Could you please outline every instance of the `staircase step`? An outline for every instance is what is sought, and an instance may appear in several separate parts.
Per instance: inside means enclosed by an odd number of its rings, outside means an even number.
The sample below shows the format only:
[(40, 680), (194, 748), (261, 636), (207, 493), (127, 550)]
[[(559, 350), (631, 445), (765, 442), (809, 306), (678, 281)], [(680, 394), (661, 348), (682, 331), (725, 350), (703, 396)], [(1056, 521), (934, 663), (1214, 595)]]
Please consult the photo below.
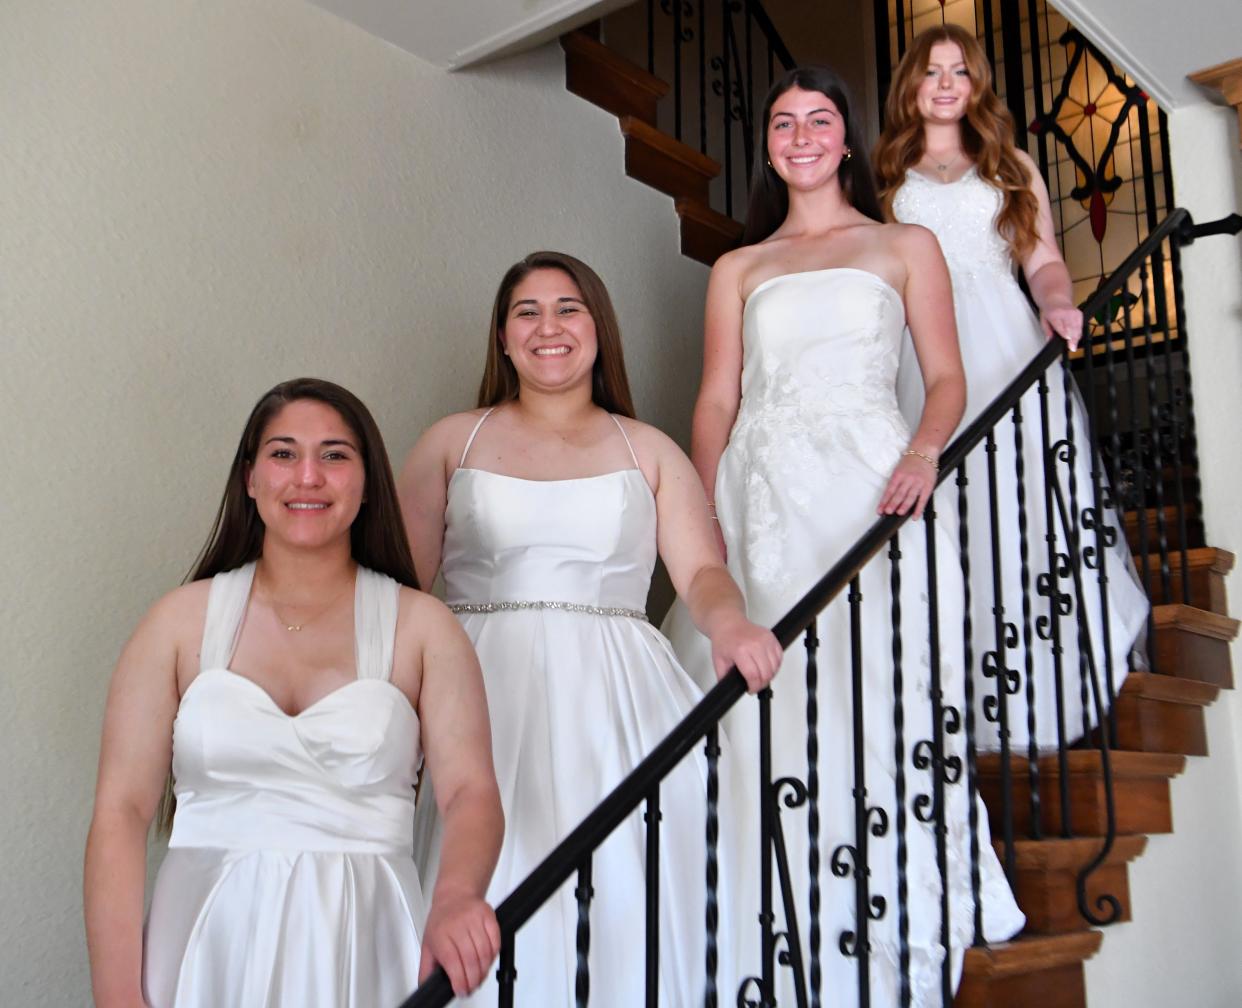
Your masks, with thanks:
[(709, 202), (708, 188), (710, 180), (720, 173), (721, 167), (717, 162), (689, 146), (664, 133), (635, 116), (621, 116), (620, 121), (621, 130), (625, 138), (626, 171), (629, 176), (673, 197), (689, 197), (705, 205)]
[[(1059, 934), (1086, 930), (1092, 926), (1079, 910), (1077, 899), (1077, 880), (1079, 872), (1097, 856), (1103, 842), (1100, 838), (1020, 840), (1015, 843), (1014, 889), (1017, 900), (1027, 919), (1024, 934)], [(1102, 895), (1114, 896), (1122, 907), (1118, 921), (1130, 921), (1130, 910), (1127, 864), (1145, 850), (1147, 839), (1144, 835), (1117, 836), (1111, 852), (1087, 880), (1087, 898), (1093, 913), (1105, 916), (1095, 901)], [(995, 843), (997, 855), (1004, 860), (1003, 843)]]
[(1184, 755), (1207, 756), (1208, 748), (1203, 708), (1215, 701), (1219, 691), (1218, 686), (1193, 680), (1144, 672), (1133, 672), (1126, 678), (1117, 696), (1115, 706), (1118, 749), (1148, 752), (1178, 753)]
[(657, 120), (657, 104), (670, 90), (669, 84), (613, 51), (580, 29), (564, 35), (559, 39), (566, 56), (566, 86), (569, 91), (620, 117), (630, 116), (654, 126)]
[[(1186, 757), (1179, 754), (1116, 751), (1110, 753), (1118, 834), (1171, 833), (1172, 827), (1169, 780), (1183, 771)], [(1077, 749), (1066, 752), (1069, 824), (1075, 837), (1100, 837), (1108, 832), (1101, 752), (1093, 749)], [(1036, 764), (1039, 819), (1044, 837), (1058, 837), (1062, 834), (1061, 772), (1057, 754), (1041, 757)], [(982, 754), (977, 761), (979, 791), (987, 805), (993, 838), (1004, 837), (1004, 814), (1001, 759), (998, 753)], [(1010, 757), (1011, 805), (1014, 835), (1032, 837), (1031, 782), (1028, 759), (1014, 755)]]
[(962, 981), (954, 1002), (955, 1008), (1013, 1008), (1018, 1005), (1038, 1005), (1042, 1008), (1086, 1008), (1086, 997), (1082, 963), (1096, 953), (1102, 940), (1101, 931), (1088, 930), (1071, 934), (1035, 937), (1023, 937), (1011, 942), (969, 949), (965, 954)]
[(1201, 547), (1187, 551), (1185, 575), (1180, 550), (1171, 550), (1164, 557), (1170, 568), (1169, 591), (1165, 592), (1161, 570), (1161, 555), (1157, 552), (1134, 558), (1140, 578), (1147, 586), (1154, 603), (1183, 602), (1183, 581), (1188, 588), (1189, 604), (1221, 615), (1228, 614), (1225, 589), (1226, 577), (1235, 565), (1235, 555), (1229, 551), (1212, 547)]
[(720, 256), (740, 245), (743, 225), (732, 218), (717, 212), (698, 200), (683, 197), (675, 200), (675, 207), (681, 222), (681, 252), (711, 267)]
[[(1132, 553), (1159, 552), (1160, 535), (1162, 530), (1167, 550), (1180, 550), (1183, 536), (1176, 505), (1167, 505), (1161, 508), (1149, 507), (1139, 510), (1127, 510), (1123, 515), (1124, 532)], [(1202, 542), (1202, 526), (1198, 519), (1197, 507), (1191, 502), (1185, 506), (1185, 535), (1187, 548), (1198, 548)], [(1141, 529), (1145, 530), (1145, 539), (1140, 533)]]
[(1232, 688), (1233, 682), (1230, 653), (1230, 644), (1238, 634), (1239, 622), (1227, 616), (1190, 606), (1178, 604), (1153, 605), (1154, 654), (1150, 656), (1153, 668), (1161, 674), (1208, 683), (1223, 688)]

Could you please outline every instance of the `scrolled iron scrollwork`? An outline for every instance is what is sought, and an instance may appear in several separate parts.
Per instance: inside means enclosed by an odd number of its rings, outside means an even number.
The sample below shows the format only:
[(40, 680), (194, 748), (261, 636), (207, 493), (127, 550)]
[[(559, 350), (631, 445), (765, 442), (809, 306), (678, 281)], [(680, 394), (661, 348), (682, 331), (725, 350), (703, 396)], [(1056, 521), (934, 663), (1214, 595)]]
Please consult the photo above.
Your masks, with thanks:
[(867, 810), (867, 819), (872, 837), (881, 838), (886, 836), (889, 830), (889, 817), (887, 812), (882, 806), (870, 806)]
[(808, 799), (809, 794), (806, 786), (800, 779), (789, 776), (774, 781), (771, 786), (773, 797), (779, 807), (782, 803), (786, 808), (793, 809), (803, 806)]
[(740, 983), (735, 1001), (737, 1008), (763, 1008), (765, 1001), (761, 979), (756, 976), (748, 976)]

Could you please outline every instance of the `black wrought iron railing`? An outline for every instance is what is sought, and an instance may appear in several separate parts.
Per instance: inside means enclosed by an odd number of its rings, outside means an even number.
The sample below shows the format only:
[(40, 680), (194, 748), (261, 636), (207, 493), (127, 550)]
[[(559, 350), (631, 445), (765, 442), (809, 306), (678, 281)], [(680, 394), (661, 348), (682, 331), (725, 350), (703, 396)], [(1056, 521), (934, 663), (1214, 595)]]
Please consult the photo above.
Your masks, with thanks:
[(665, 132), (718, 162), (722, 172), (711, 184), (712, 207), (730, 216), (742, 214), (753, 167), (755, 127), (764, 97), (773, 80), (796, 63), (760, 0), (646, 0), (603, 20), (603, 41), (670, 83), (670, 92), (658, 107), (658, 125)]
[[(1118, 826), (1113, 798), (1114, 688), (1137, 659), (1124, 639), (1151, 618), (1141, 609), (1138, 628), (1119, 636), (1115, 586), (1128, 580), (1131, 549), (1165, 582), (1180, 569), (1185, 584), (1185, 548), (1166, 533), (1186, 523), (1175, 454), (1171, 476), (1161, 447), (1152, 460), (1162, 478), (1130, 480), (1123, 516), (1111, 487), (1126, 476), (1122, 452), (1102, 447), (1144, 429), (1193, 451), (1188, 374), (1156, 368), (1174, 340), (1184, 356), (1186, 333), (1178, 284), (1164, 290), (1165, 260), (1175, 264), (1177, 247), (1203, 235), (1238, 230), (1242, 217), (1196, 227), (1184, 209), (1167, 216), (1086, 304), (1083, 356), (1105, 392), (1079, 407), (1065, 343), (1050, 341), (942, 454), (938, 492), (920, 524), (895, 515), (878, 519), (772, 629), (785, 649), (803, 639), (807, 656), (805, 679), (786, 671), (757, 698), (758, 752), (747, 754), (758, 763), (757, 793), (745, 817), (759, 825), (758, 908), (720, 904), (721, 720), (746, 693), (741, 675), (732, 669), (679, 724), (500, 904), (499, 1005), (512, 1006), (522, 978), (514, 969), (523, 926), (569, 880), (577, 876), (576, 1004), (590, 1003), (593, 905), (610, 879), (593, 875), (593, 856), (617, 826), (646, 807), (646, 934), (602, 936), (608, 943), (628, 942), (645, 973), (645, 1005), (657, 1005), (660, 987), (660, 852), (670, 824), (661, 824), (661, 783), (699, 744), (705, 743), (706, 797), (701, 821), (705, 856), (702, 976), (683, 978), (679, 1003), (770, 1005), (821, 1005), (828, 976), (857, 978), (849, 1004), (912, 1003), (916, 983), (929, 984), (945, 1007), (952, 1003), (956, 957), (946, 953), (916, 978), (917, 945), (950, 948), (983, 943), (987, 926), (983, 889), (991, 855), (979, 820), (982, 795), (1002, 865), (1013, 880), (1019, 838), (1094, 836), (1096, 853), (1078, 877), (1078, 910), (1093, 925), (1111, 924), (1122, 911), (1118, 898), (1087, 883), (1112, 849)], [(773, 762), (773, 708), (792, 695), (803, 703), (805, 765), (795, 774)], [(720, 988), (719, 934), (739, 918), (755, 922), (759, 961), (726, 965), (737, 990)], [(1102, 780), (1104, 828), (1075, 823), (1068, 778), (1086, 768)], [(453, 999), (446, 977), (438, 971), (401, 1008), (437, 1008)], [(868, 734), (879, 726), (890, 749), (891, 784), (869, 776)], [(1122, 410), (1121, 382), (1144, 354), (1154, 360), (1146, 383), (1130, 381), (1130, 408)], [(822, 712), (849, 705), (842, 739), (824, 736)], [(1156, 323), (1159, 298), (1171, 297), (1177, 332), (1163, 336)], [(850, 807), (847, 823), (824, 812), (835, 786), (838, 808)], [(893, 995), (871, 995), (878, 970), (885, 970)], [(851, 754), (829, 769), (823, 751), (835, 745)], [(1147, 512), (1154, 510), (1156, 536), (1143, 539)], [(1172, 382), (1177, 409), (1157, 394)], [(877, 649), (876, 626), (888, 627), (888, 639)], [(1139, 522), (1126, 549), (1126, 519)], [(1097, 399), (1110, 407), (1103, 429)], [(781, 731), (794, 723), (785, 704)]]

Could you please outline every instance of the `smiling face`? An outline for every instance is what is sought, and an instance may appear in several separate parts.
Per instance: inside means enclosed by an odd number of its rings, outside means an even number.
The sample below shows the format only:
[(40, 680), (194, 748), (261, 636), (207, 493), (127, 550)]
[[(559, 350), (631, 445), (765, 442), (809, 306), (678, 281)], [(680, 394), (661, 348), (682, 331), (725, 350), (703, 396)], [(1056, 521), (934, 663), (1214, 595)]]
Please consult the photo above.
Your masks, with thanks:
[(294, 545), (316, 548), (344, 541), (348, 550), (350, 529), (364, 498), (366, 476), (359, 438), (334, 408), (317, 400), (299, 398), (282, 407), (262, 429), (255, 457), (246, 474), (247, 493), (254, 501), (267, 536), (274, 535)]
[(940, 41), (931, 46), (925, 75), (916, 92), (916, 106), (924, 121), (930, 123), (951, 123), (960, 120), (966, 113), (972, 89), (971, 77), (960, 46), (953, 41)]
[(768, 157), (774, 170), (789, 187), (800, 190), (812, 190), (835, 176), (845, 151), (846, 123), (833, 100), (819, 92), (803, 90), (795, 86), (777, 97), (773, 103), (767, 127), (766, 138)]
[(558, 269), (535, 269), (514, 287), (500, 334), (504, 349), (517, 373), (520, 385), (543, 391), (561, 390), (584, 382), (590, 386), (598, 348), (595, 323), (577, 285), (569, 275)]

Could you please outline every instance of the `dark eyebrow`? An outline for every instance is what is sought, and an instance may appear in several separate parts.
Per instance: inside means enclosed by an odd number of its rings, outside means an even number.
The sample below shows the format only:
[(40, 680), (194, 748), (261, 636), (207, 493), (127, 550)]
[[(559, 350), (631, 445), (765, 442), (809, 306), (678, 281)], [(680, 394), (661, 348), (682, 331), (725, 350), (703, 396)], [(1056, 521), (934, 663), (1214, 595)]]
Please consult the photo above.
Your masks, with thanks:
[[(828, 108), (817, 108), (806, 113), (808, 116), (822, 113), (835, 114), (833, 110)], [(793, 117), (795, 113), (782, 111), (774, 111), (771, 117), (775, 118), (779, 116), (784, 116)]]
[[(585, 302), (581, 298), (570, 296), (565, 296), (557, 299), (558, 303), (566, 303), (571, 302), (581, 304), (585, 306)], [(537, 299), (523, 299), (514, 302), (511, 306), (511, 310), (520, 305), (529, 305), (538, 306)]]
[[(320, 447), (329, 446), (345, 446), (355, 451), (359, 451), (356, 445), (346, 439), (327, 439), (320, 443)], [(264, 446), (274, 442), (293, 445), (297, 442), (293, 437), (279, 435), (270, 437), (264, 442)]]

